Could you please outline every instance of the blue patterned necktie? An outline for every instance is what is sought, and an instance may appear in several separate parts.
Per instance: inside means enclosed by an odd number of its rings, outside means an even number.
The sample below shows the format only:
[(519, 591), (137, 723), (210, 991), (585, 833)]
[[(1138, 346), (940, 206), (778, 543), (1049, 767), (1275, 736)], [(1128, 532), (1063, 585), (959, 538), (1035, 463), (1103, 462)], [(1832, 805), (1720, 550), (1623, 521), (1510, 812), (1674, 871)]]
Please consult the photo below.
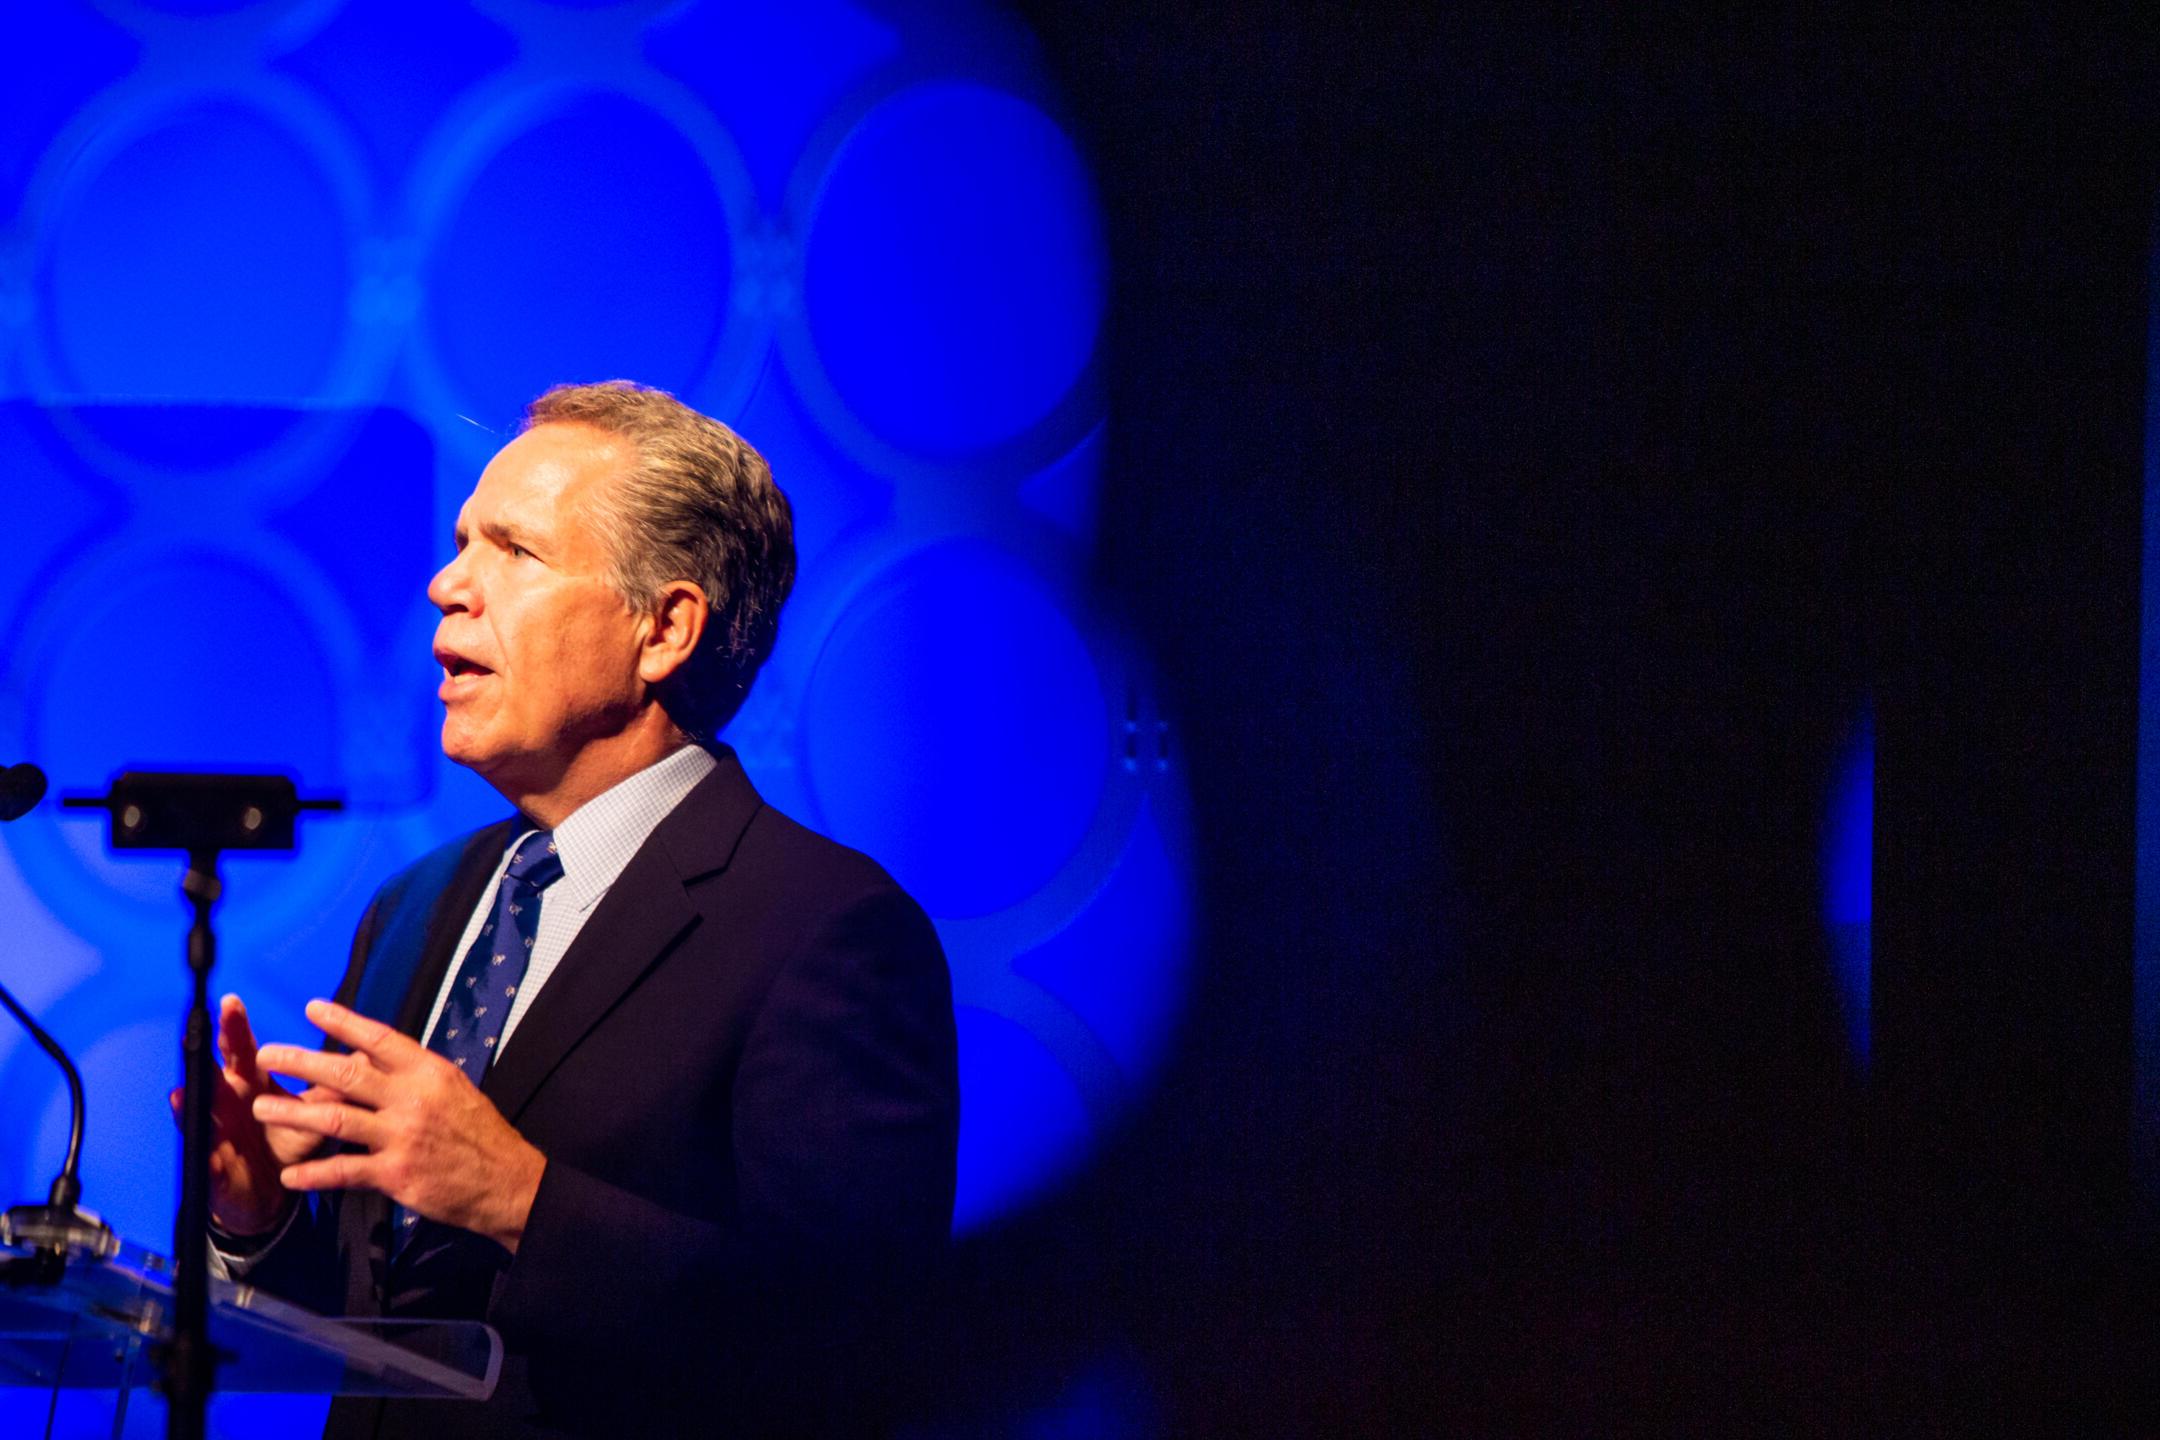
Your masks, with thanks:
[[(480, 1085), (498, 1048), (503, 1028), (525, 974), (538, 931), (542, 891), (562, 876), (563, 869), (550, 833), (542, 830), (526, 836), (512, 855), (497, 890), (493, 911), (461, 964), (429, 1042), (430, 1049), (455, 1063), (473, 1084)], [(415, 1232), (420, 1217), (398, 1205), (392, 1252), (402, 1251)]]

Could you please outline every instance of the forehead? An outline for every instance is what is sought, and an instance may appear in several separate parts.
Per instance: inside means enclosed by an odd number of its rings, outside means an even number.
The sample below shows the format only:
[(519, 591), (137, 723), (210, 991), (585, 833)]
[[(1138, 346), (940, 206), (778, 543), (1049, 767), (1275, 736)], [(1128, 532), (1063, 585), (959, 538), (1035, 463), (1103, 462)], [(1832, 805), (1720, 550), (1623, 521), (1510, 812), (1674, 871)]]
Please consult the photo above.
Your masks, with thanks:
[(511, 522), (527, 526), (554, 528), (572, 523), (595, 498), (603, 496), (631, 459), (630, 445), (624, 439), (581, 423), (557, 422), (534, 427), (509, 442), (489, 461), (460, 513), (460, 524), (481, 520)]

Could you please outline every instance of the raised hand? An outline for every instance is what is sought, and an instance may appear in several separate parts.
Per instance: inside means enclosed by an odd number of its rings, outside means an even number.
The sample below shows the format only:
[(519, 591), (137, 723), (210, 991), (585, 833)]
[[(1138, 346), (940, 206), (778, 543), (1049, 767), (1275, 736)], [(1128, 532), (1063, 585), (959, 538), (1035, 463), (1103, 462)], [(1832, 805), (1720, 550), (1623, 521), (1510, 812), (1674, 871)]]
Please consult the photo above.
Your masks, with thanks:
[(263, 1046), (257, 1058), (260, 1069), (301, 1080), (341, 1096), (335, 1103), (263, 1092), (253, 1100), (253, 1116), (270, 1129), (286, 1127), (355, 1145), (366, 1151), (291, 1162), (279, 1175), (288, 1190), (366, 1189), (379, 1192), (422, 1216), (487, 1236), (515, 1253), (547, 1161), (454, 1064), (394, 1029), (328, 1001), (316, 1000), (307, 1005), (308, 1018), (351, 1051), (335, 1054), (286, 1045)]
[[(212, 1097), (213, 1145), (210, 1157), (211, 1214), (220, 1228), (234, 1235), (260, 1234), (277, 1226), (291, 1195), (279, 1177), (283, 1168), (311, 1156), (323, 1143), (320, 1133), (280, 1124), (266, 1125), (254, 1115), (253, 1102), (260, 1096), (282, 1097), (300, 1104), (339, 1101), (334, 1092), (316, 1090), (295, 1098), (260, 1068), (255, 1040), (244, 1003), (234, 994), (221, 1000), (217, 1037), (221, 1065)], [(168, 1098), (177, 1119), (183, 1102), (183, 1090), (175, 1086)]]

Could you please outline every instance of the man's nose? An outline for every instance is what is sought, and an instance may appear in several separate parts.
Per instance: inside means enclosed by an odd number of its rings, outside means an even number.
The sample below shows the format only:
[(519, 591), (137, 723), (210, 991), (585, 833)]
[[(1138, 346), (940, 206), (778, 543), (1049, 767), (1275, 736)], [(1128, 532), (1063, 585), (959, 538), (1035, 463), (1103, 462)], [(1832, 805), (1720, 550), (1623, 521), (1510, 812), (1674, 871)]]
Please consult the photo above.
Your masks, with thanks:
[(465, 564), (466, 554), (462, 551), (442, 567), (430, 581), (426, 592), (429, 600), (443, 613), (472, 609), (473, 590), (469, 569)]

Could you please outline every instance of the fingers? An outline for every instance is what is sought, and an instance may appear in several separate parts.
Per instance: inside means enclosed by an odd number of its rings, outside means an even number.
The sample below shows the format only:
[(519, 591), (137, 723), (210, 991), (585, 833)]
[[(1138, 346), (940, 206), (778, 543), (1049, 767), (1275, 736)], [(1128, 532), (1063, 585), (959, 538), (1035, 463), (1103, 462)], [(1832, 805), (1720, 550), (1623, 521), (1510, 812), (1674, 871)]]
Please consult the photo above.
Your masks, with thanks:
[[(229, 1083), (220, 1083), (211, 1092), (211, 1115), (213, 1124), (221, 1135), (232, 1130), (248, 1117), (247, 1105), (250, 1097), (241, 1093)], [(184, 1121), (185, 1086), (175, 1086), (168, 1092), (168, 1101), (176, 1122)]]
[(221, 999), (218, 1028), (218, 1039), (223, 1065), (245, 1084), (256, 1081), (256, 1043), (244, 1003), (237, 994), (227, 994)]
[(378, 1107), (387, 1099), (386, 1076), (367, 1055), (356, 1052), (335, 1054), (283, 1044), (264, 1045), (258, 1052), (258, 1063), (264, 1071), (292, 1078), (334, 1093), (339, 1102)]
[(280, 1181), (288, 1190), (305, 1191), (364, 1188), (373, 1190), (374, 1156), (360, 1153), (347, 1153), (286, 1166), (280, 1174)]
[(261, 1096), (253, 1104), (254, 1118), (265, 1125), (280, 1125), (304, 1131), (330, 1139), (346, 1141), (372, 1149), (379, 1145), (383, 1138), (382, 1122), (372, 1111), (344, 1104), (319, 1103), (293, 1098)]
[(426, 1057), (430, 1053), (416, 1041), (390, 1026), (364, 1016), (332, 1002), (318, 999), (308, 1002), (306, 1016), (330, 1037), (369, 1057), (383, 1070), (395, 1073)]

